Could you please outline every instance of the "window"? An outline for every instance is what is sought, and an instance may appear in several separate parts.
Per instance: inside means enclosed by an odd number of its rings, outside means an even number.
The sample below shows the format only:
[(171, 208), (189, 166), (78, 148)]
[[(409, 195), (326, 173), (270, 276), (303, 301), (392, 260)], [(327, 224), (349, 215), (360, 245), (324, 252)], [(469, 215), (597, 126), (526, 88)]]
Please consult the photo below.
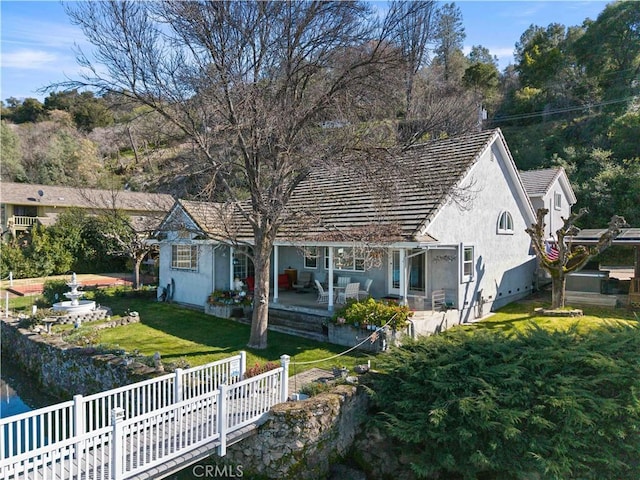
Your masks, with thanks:
[[(245, 252), (247, 253), (246, 247), (240, 247), (234, 252), (233, 265), (233, 277), (244, 281), (247, 277), (251, 277), (255, 276), (255, 269), (253, 263), (250, 259)], [(248, 252), (250, 254), (253, 252)]]
[(470, 246), (464, 248), (463, 253), (462, 272), (463, 282), (470, 281), (473, 279), (474, 254), (474, 247)]
[(556, 210), (560, 210), (562, 206), (562, 197), (561, 193), (556, 193), (558, 192), (554, 193), (554, 207)]
[[(365, 271), (365, 261), (363, 252), (359, 249), (344, 247), (334, 248), (334, 269), (337, 270), (360, 271)], [(325, 269), (329, 270), (329, 247), (325, 247)]]
[(308, 247), (304, 249), (304, 267), (307, 269), (316, 269), (318, 266), (318, 251), (317, 247)]
[(513, 225), (513, 220), (511, 214), (507, 211), (505, 211), (500, 214), (498, 221), (498, 225), (497, 232), (499, 234), (513, 234), (514, 230)]
[(177, 244), (172, 246), (172, 261), (171, 265), (173, 269), (197, 270), (198, 258), (198, 247), (194, 245)]

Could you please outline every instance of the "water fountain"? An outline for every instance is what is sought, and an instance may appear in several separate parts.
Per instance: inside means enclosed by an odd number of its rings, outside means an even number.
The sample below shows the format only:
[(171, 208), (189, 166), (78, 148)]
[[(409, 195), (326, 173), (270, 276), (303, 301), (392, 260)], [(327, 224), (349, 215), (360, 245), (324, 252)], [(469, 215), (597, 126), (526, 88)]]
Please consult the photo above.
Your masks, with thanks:
[(80, 300), (84, 293), (78, 291), (78, 288), (81, 284), (77, 281), (76, 272), (72, 273), (71, 281), (66, 284), (72, 291), (62, 294), (70, 300), (58, 302), (53, 304), (53, 311), (67, 312), (69, 314), (81, 314), (88, 313), (96, 309), (96, 305), (95, 301), (87, 300)]

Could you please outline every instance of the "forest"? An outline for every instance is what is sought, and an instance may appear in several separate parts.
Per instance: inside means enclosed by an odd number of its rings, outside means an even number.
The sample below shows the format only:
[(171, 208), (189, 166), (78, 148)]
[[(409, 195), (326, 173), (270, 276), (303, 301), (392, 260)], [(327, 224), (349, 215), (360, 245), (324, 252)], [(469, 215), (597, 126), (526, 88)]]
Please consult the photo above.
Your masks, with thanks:
[[(464, 20), (454, 3), (420, 2), (429, 6), (410, 12), (413, 24), (405, 22), (387, 48), (395, 58), (394, 68), (384, 76), (385, 95), (362, 91), (362, 101), (373, 107), (354, 118), (374, 133), (362, 141), (404, 145), (481, 128), (501, 127), (519, 170), (564, 166), (578, 198), (578, 206), (590, 209), (581, 227), (604, 227), (613, 214), (623, 215), (631, 226), (640, 225), (640, 2), (620, 1), (609, 4), (596, 19), (585, 19), (582, 25), (530, 25), (515, 46), (515, 63), (499, 72), (496, 59), (483, 45), (474, 46), (467, 55), (463, 54)], [(152, 107), (116, 91), (95, 91), (79, 88), (50, 90), (43, 103), (34, 98), (3, 100), (1, 114), (1, 168), (3, 181), (63, 185), (87, 185), (102, 188), (127, 188), (140, 191), (170, 193), (183, 198), (198, 198), (203, 187), (197, 181), (199, 169), (191, 167), (190, 157), (195, 154), (187, 136)], [(327, 118), (325, 122), (340, 125), (343, 120)], [(407, 8), (406, 2), (398, 2), (397, 8)]]

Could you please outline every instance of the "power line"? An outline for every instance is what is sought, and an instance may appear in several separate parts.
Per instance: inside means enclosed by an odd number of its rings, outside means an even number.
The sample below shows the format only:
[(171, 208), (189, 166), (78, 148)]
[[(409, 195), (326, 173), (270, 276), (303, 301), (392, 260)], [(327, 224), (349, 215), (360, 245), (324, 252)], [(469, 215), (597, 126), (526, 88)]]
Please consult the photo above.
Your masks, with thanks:
[(577, 111), (599, 107), (614, 104), (627, 102), (636, 98), (635, 96), (629, 96), (629, 97), (584, 105), (575, 107), (568, 107), (550, 110), (533, 112), (522, 114), (511, 115), (496, 117), (491, 120), (492, 123), (496, 123), (508, 121), (539, 117), (563, 113), (567, 113), (573, 111)]

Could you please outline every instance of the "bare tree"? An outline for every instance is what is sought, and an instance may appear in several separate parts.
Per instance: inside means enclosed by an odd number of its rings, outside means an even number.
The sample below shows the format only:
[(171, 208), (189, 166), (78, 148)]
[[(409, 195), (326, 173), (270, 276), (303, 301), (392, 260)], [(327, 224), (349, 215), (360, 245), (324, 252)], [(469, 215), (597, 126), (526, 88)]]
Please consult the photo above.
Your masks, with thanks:
[(358, 2), (290, 1), (231, 2), (183, 1), (145, 2), (132, 1), (71, 3), (68, 13), (95, 48), (93, 61), (79, 51), (79, 60), (89, 73), (79, 80), (65, 83), (66, 88), (89, 87), (101, 93), (121, 93), (154, 110), (182, 131), (193, 147), (194, 159), (200, 159), (201, 199), (223, 201), (251, 227), (253, 255), (256, 277), (256, 297), (249, 347), (267, 348), (267, 336), (270, 254), (278, 230), (287, 217), (287, 202), (294, 189), (309, 173), (311, 166), (342, 153), (350, 141), (347, 127), (338, 134), (321, 126), (328, 121), (348, 125), (362, 117), (368, 108), (367, 92), (386, 92), (382, 82), (393, 63), (387, 37), (391, 26), (379, 23), (368, 4)]
[(575, 235), (579, 230), (574, 224), (581, 218), (589, 212), (586, 208), (582, 208), (576, 213), (572, 213), (567, 219), (563, 219), (563, 226), (556, 231), (556, 237), (551, 244), (545, 237), (545, 226), (544, 219), (549, 211), (545, 207), (537, 210), (537, 222), (526, 229), (532, 240), (532, 245), (543, 269), (549, 273), (552, 281), (552, 303), (551, 308), (561, 308), (565, 306), (565, 295), (566, 275), (581, 268), (593, 257), (608, 247), (626, 224), (624, 218), (619, 216), (612, 217), (607, 229), (603, 232), (595, 246), (588, 247), (581, 245), (573, 247), (567, 242), (567, 238)]
[[(100, 233), (104, 238), (109, 240), (111, 247), (106, 253), (110, 255), (130, 259), (133, 265), (134, 288), (138, 289), (141, 285), (140, 276), (140, 268), (143, 261), (151, 254), (158, 251), (159, 246), (154, 237), (162, 220), (173, 204), (173, 200), (167, 195), (160, 195), (137, 193), (131, 192), (126, 195), (122, 190), (115, 188), (100, 190), (78, 187), (77, 191), (80, 198), (91, 213), (97, 217), (100, 225)], [(140, 210), (136, 213), (128, 214), (124, 210)], [(142, 202), (146, 205), (142, 211), (139, 206)], [(133, 194), (138, 198), (131, 198)]]
[(400, 48), (402, 57), (405, 64), (405, 97), (407, 117), (411, 117), (413, 110), (413, 99), (414, 79), (419, 70), (427, 64), (429, 59), (428, 43), (433, 41), (435, 28), (435, 1), (431, 0), (423, 1), (410, 1), (402, 0), (392, 2), (390, 8), (390, 18), (397, 17), (397, 21), (393, 22), (395, 39), (394, 43)]

